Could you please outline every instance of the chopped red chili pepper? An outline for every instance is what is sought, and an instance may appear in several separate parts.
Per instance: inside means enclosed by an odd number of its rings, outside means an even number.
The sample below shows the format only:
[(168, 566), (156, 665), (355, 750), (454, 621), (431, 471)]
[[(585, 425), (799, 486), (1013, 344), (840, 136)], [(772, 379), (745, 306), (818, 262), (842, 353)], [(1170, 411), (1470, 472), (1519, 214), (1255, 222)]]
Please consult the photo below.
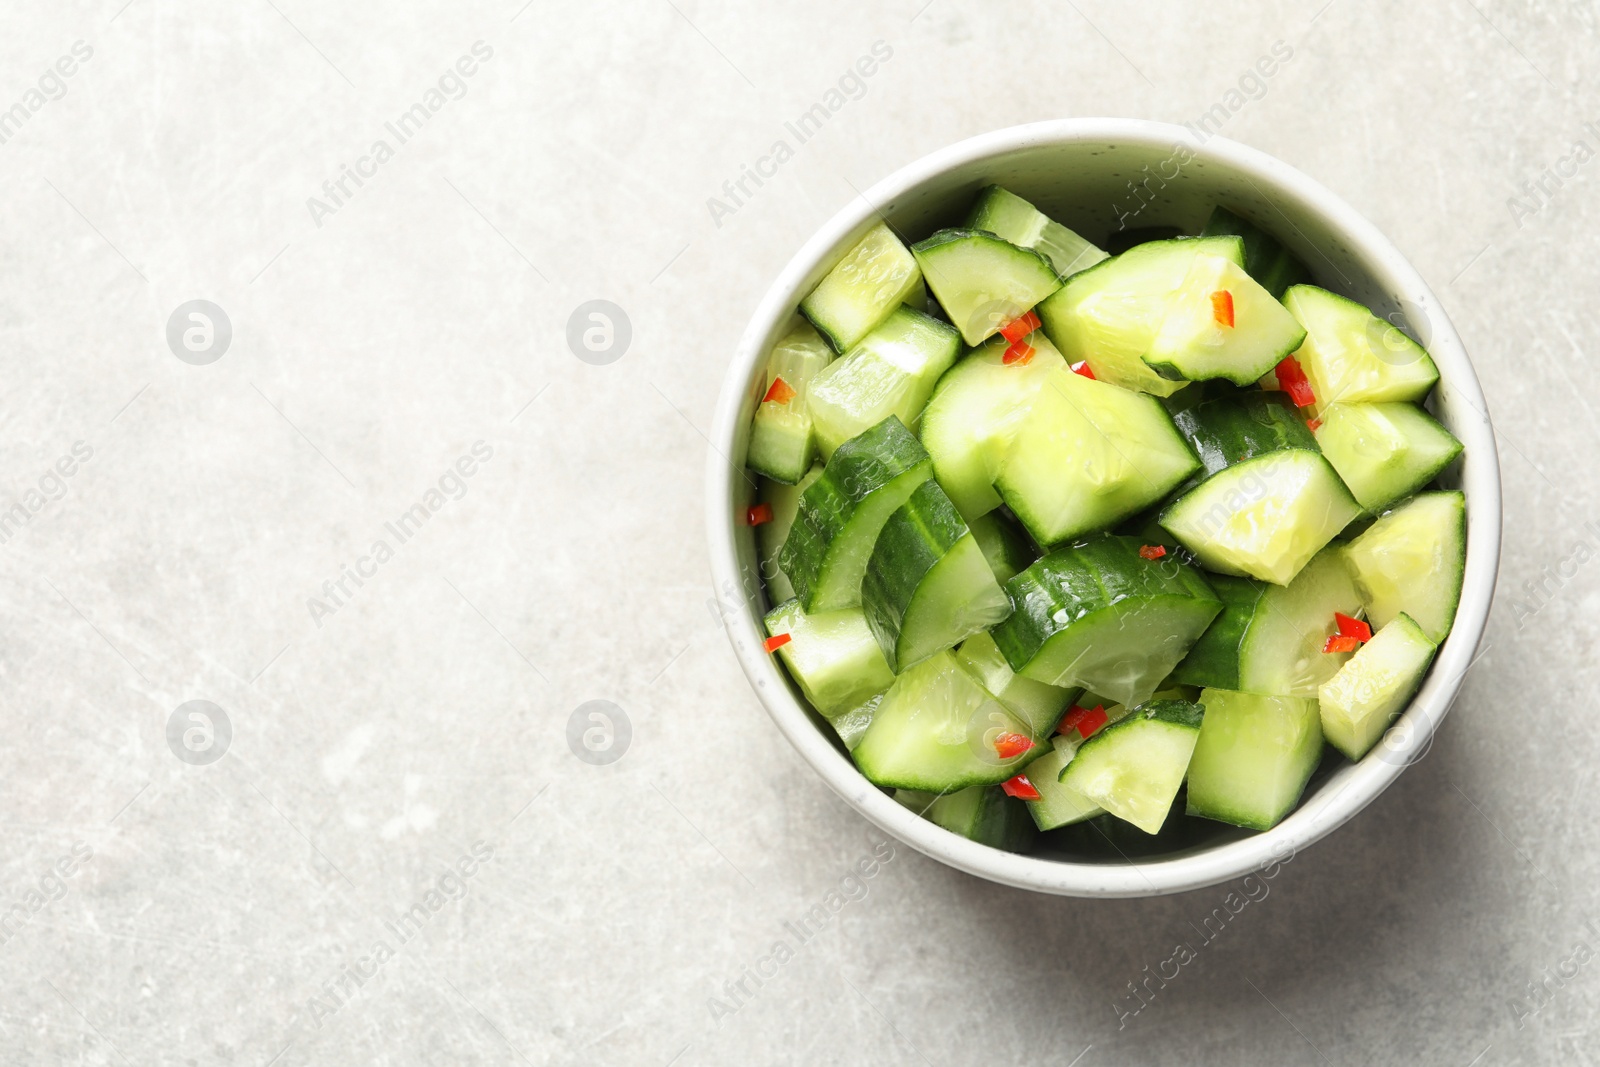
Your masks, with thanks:
[(1074, 704), (1063, 718), (1056, 732), (1068, 736), (1074, 729), (1085, 739), (1101, 727), (1108, 720), (1103, 705), (1096, 704), (1091, 710)]
[(747, 508), (747, 525), (756, 526), (772, 521), (774, 517), (772, 505), (767, 501)]
[(1018, 364), (1026, 365), (1035, 356), (1035, 349), (1024, 341), (1018, 340), (1008, 347), (1003, 356), (1003, 364), (1009, 365)]
[(1097, 705), (1082, 718), (1078, 725), (1079, 734), (1086, 740), (1104, 726), (1108, 720), (1108, 716), (1102, 705)]
[(1041, 800), (1041, 794), (1025, 775), (1018, 775), (1002, 783), (1002, 788), (1006, 795), (1025, 800)]
[(1025, 735), (1014, 733), (1004, 733), (995, 738), (994, 746), (998, 755), (1003, 759), (1009, 759), (1027, 752), (1034, 746), (1034, 742)]
[(1235, 326), (1235, 313), (1232, 291), (1222, 290), (1212, 292), (1210, 296), (1214, 319), (1218, 324), (1231, 328)]
[(1072, 369), (1074, 373), (1092, 380), (1097, 380), (1095, 375), (1092, 369), (1086, 360), (1073, 366)]
[(1319, 418), (1312, 418), (1307, 421), (1307, 427), (1314, 433), (1324, 422)]
[(1157, 560), (1165, 556), (1167, 551), (1165, 546), (1157, 545), (1153, 546), (1145, 545), (1139, 549), (1139, 554), (1143, 559), (1152, 561)]
[(1355, 636), (1337, 634), (1329, 637), (1323, 649), (1324, 654), (1355, 652), (1361, 643)]
[(1024, 315), (1001, 327), (999, 332), (1009, 342), (1014, 343), (1021, 340), (1041, 327), (1041, 321), (1035, 313), (1031, 310)]
[(786, 645), (791, 642), (792, 638), (790, 634), (786, 633), (772, 636), (764, 642), (764, 650), (769, 654)]
[(1314, 392), (1303, 369), (1294, 357), (1290, 356), (1285, 358), (1276, 368), (1275, 373), (1280, 387), (1289, 394), (1292, 401), (1299, 407), (1308, 407), (1315, 403)]
[(1339, 612), (1335, 612), (1335, 620), (1340, 636), (1353, 637), (1364, 643), (1372, 639), (1372, 630), (1367, 622)]
[(763, 403), (770, 402), (786, 404), (798, 394), (780, 375), (774, 379), (763, 399)]

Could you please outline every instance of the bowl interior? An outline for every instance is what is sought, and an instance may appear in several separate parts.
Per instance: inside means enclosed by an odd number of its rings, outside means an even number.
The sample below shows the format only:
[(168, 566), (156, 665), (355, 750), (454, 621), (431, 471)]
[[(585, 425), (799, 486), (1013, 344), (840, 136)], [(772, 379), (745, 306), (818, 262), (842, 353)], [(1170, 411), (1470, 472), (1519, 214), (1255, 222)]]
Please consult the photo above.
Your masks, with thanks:
[[(763, 354), (793, 324), (795, 304), (872, 225), (884, 218), (908, 243), (963, 221), (977, 191), (989, 183), (1002, 184), (1103, 248), (1125, 230), (1162, 227), (1198, 234), (1214, 205), (1225, 206), (1271, 232), (1307, 264), (1317, 284), (1366, 304), (1427, 346), (1441, 369), (1441, 382), (1429, 406), (1468, 448), (1442, 481), (1467, 490), (1469, 517), (1467, 578), (1456, 624), (1424, 686), (1388, 740), (1358, 765), (1330, 756), (1320, 766), (1299, 809), (1271, 832), (1256, 834), (1195, 820), (1152, 839), (1136, 833), (1115, 842), (1089, 831), (1042, 834), (1039, 848), (1024, 858), (980, 847), (914, 818), (857, 774), (831, 728), (810, 710), (783, 672), (742, 655), (747, 671), (779, 724), (825, 778), (876, 823), (910, 843), (974, 873), (1027, 887), (1065, 893), (1144, 895), (1208, 884), (1249, 869), (1261, 857), (1314, 840), (1357, 811), (1423, 751), (1457, 689), (1482, 630), (1498, 561), (1500, 509), (1497, 460), (1482, 394), (1459, 340), (1422, 279), (1371, 225), (1317, 184), (1271, 157), (1220, 139), (1202, 145), (1182, 129), (1147, 123), (1068, 122), (1016, 128), (955, 146), (904, 169), (846, 208), (800, 252), (776, 284), (747, 332), (720, 414), (733, 421), (718, 428), (736, 467), (744, 454), (749, 422), (763, 384)], [(721, 520), (738, 562), (739, 586), (723, 590), (744, 600), (756, 630), (765, 607), (753, 535), (730, 521), (754, 491), (748, 477), (724, 477), (731, 498)], [(808, 729), (831, 746), (839, 767), (786, 722), (772, 674), (810, 719)], [(1097, 877), (1093, 869), (1124, 868), (1141, 867), (1137, 880)]]

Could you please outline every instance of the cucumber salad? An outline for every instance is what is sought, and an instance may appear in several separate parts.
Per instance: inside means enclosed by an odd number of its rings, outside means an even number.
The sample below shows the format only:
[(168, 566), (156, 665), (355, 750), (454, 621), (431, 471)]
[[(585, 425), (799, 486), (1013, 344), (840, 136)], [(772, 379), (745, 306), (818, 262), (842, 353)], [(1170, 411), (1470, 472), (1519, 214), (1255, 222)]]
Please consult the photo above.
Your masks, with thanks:
[(1423, 347), (1363, 305), (1313, 284), (1304, 264), (1255, 223), (1218, 206), (1200, 235), (1143, 240), (1112, 256), (1006, 189), (984, 188), (963, 223), (908, 246), (882, 222), (866, 234), (800, 303), (793, 329), (771, 350), (746, 458), (761, 486), (750, 510), (769, 602), (766, 645), (869, 780), (939, 826), (997, 848), (1027, 850), (1043, 832), (1072, 848), (1097, 838), (1123, 849), (1216, 824), (1266, 831), (1294, 810), (1319, 765), (1364, 758), (1416, 692), (1455, 617), (1465, 560), (1465, 498), (1435, 481), (1463, 447), (1423, 406), (1439, 375)]

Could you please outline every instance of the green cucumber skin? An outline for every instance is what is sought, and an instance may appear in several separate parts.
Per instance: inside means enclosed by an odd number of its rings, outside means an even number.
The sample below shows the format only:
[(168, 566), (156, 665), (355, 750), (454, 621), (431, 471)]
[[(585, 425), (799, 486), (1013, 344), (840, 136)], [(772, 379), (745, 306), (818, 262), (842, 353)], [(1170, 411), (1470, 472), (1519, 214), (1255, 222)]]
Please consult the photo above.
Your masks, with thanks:
[(1034, 824), (1023, 802), (1005, 794), (1000, 786), (976, 786), (939, 797), (928, 804), (926, 818), (947, 830), (986, 846), (1014, 852), (1027, 851), (1035, 836)]
[(892, 416), (840, 446), (829, 460), (822, 475), (803, 492), (794, 524), (779, 554), (779, 564), (807, 610), (812, 610), (829, 547), (862, 503), (876, 490), (919, 467), (931, 472), (931, 461), (923, 447), (896, 416)]
[(991, 635), (1014, 671), (1021, 672), (1053, 635), (1090, 615), (1131, 597), (1176, 597), (1216, 601), (1214, 592), (1199, 572), (1175, 560), (1157, 565), (1138, 556), (1139, 540), (1111, 535), (1054, 550), (1005, 583), (1014, 613), (991, 630)]
[(1238, 236), (1244, 241), (1244, 269), (1264, 288), (1280, 301), (1289, 286), (1312, 281), (1307, 267), (1275, 238), (1248, 220), (1221, 206), (1214, 209), (1202, 232), (1202, 236)]
[(1179, 497), (1211, 476), (1237, 463), (1273, 452), (1296, 449), (1320, 453), (1315, 437), (1293, 405), (1283, 395), (1257, 390), (1242, 390), (1175, 413), (1172, 420), (1202, 462), (1202, 470), (1173, 494)]
[(969, 530), (959, 513), (935, 480), (931, 478), (916, 489), (907, 502), (893, 514), (882, 529), (868, 565), (862, 591), (863, 605), (868, 623), (892, 668), (898, 669), (898, 642), (905, 614), (927, 575)]
[(1250, 578), (1211, 574), (1206, 579), (1224, 606), (1221, 612), (1174, 671), (1170, 680), (1177, 684), (1227, 690), (1239, 689), (1240, 657), (1242, 645), (1268, 587), (1267, 583)]

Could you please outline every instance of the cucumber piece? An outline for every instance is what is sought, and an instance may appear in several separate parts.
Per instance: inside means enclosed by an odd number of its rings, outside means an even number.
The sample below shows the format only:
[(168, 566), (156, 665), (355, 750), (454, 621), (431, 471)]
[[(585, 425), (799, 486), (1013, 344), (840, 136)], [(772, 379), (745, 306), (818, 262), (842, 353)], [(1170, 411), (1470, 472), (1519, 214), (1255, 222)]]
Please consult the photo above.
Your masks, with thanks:
[(1017, 429), (995, 480), (996, 490), (1036, 542), (1046, 546), (1108, 527), (1157, 501), (1201, 467), (1161, 404), (1154, 398), (1076, 374), (1060, 365), (1046, 378)]
[(968, 344), (974, 347), (1029, 310), (1062, 285), (1049, 260), (1039, 252), (1015, 245), (990, 233), (964, 229), (944, 229), (911, 247), (930, 289)]
[(996, 511), (967, 519), (970, 529), (998, 581), (1003, 584), (1016, 574), (1030, 565), (1039, 557), (1039, 553), (1030, 538), (1018, 528), (1014, 522)]
[(1206, 712), (1188, 770), (1187, 814), (1257, 830), (1269, 830), (1296, 807), (1322, 755), (1323, 737), (1316, 699), (1258, 695), (1208, 688), (1199, 697)]
[(1174, 559), (1151, 561), (1141, 558), (1137, 539), (1108, 536), (1052, 551), (1005, 585), (1015, 611), (990, 632), (1012, 668), (1025, 677), (1063, 687), (1078, 686), (1104, 696), (1132, 708), (1148, 700), (1222, 608), (1220, 602), (1197, 571)]
[(927, 805), (925, 817), (945, 829), (981, 844), (1009, 851), (1020, 852), (1030, 847), (1035, 835), (1035, 828), (1023, 802), (1009, 796), (998, 786), (977, 786), (936, 797)]
[(938, 380), (953, 363), (960, 349), (959, 334), (950, 326), (908, 307), (899, 306), (877, 327), (841, 357), (827, 366), (812, 380), (808, 400), (819, 449), (825, 460), (844, 442), (892, 415), (909, 427), (915, 426)]
[(1310, 273), (1305, 265), (1272, 236), (1249, 221), (1221, 206), (1214, 209), (1202, 232), (1203, 236), (1237, 235), (1244, 243), (1244, 269), (1276, 299), (1281, 299), (1289, 286), (1310, 281)]
[(1173, 675), (1175, 682), (1266, 695), (1309, 697), (1348, 660), (1350, 653), (1323, 653), (1327, 638), (1338, 631), (1333, 614), (1361, 615), (1361, 599), (1345, 563), (1341, 546), (1330, 546), (1314, 557), (1286, 587), (1214, 575), (1210, 580), (1225, 608)]
[(885, 695), (881, 693), (870, 698), (860, 705), (829, 720), (849, 752), (856, 748), (870, 725), (877, 708)]
[(806, 614), (797, 600), (789, 600), (768, 612), (764, 620), (769, 637), (787, 633), (792, 639), (778, 649), (779, 657), (818, 713), (831, 720), (854, 709), (891, 686), (895, 678), (859, 608)]
[(1065, 712), (1082, 691), (1077, 688), (1063, 688), (1016, 675), (989, 633), (979, 633), (969, 638), (955, 652), (958, 662), (972, 674), (982, 686), (1027, 725), (1030, 736), (1039, 739), (1049, 737), (1055, 730)]
[(861, 585), (873, 549), (884, 523), (931, 474), (931, 464), (923, 447), (896, 417), (892, 416), (840, 446), (829, 460), (822, 475), (803, 491), (795, 520), (778, 558), (780, 564), (808, 613), (860, 605)]
[[(1277, 299), (1230, 259), (1203, 253), (1195, 256), (1182, 285), (1170, 296), (1163, 321), (1142, 361), (1163, 377), (1175, 380), (1223, 379), (1239, 386), (1251, 385), (1299, 348), (1307, 333)], [(1226, 293), (1231, 321), (1221, 319), (1213, 296)]]
[(874, 225), (800, 304), (800, 310), (837, 351), (844, 352), (856, 344), (913, 294), (922, 278), (915, 258), (885, 223)]
[(1102, 814), (1104, 810), (1099, 804), (1060, 782), (1060, 777), (1075, 756), (1080, 743), (1066, 737), (1058, 736), (1052, 739), (1052, 750), (1030, 765), (1027, 772), (1028, 780), (1040, 794), (1040, 799), (1025, 802), (1037, 828), (1043, 832), (1081, 822)]
[(1104, 808), (1107, 812), (1152, 834), (1160, 831), (1187, 771), (1200, 733), (1204, 714), (1203, 706), (1183, 701), (1154, 701), (1137, 708), (1117, 723), (1106, 725), (1083, 743), (1061, 774), (1061, 783)]
[(770, 603), (777, 604), (793, 598), (795, 594), (792, 584), (779, 566), (778, 557), (797, 516), (800, 497), (805, 489), (822, 474), (823, 468), (817, 464), (795, 484), (791, 485), (763, 478), (760, 484), (760, 498), (772, 508), (773, 518), (755, 528), (761, 577), (764, 581)]
[(1441, 643), (1451, 630), (1458, 605), (1464, 573), (1466, 538), (1465, 496), (1459, 491), (1424, 492), (1382, 516), (1343, 550), (1369, 618), (1374, 627), (1385, 627), (1403, 612), (1411, 617), (1432, 642)]
[(1421, 407), (1403, 401), (1365, 404), (1336, 403), (1325, 408), (1315, 436), (1322, 451), (1362, 507), (1374, 512), (1424, 487), (1461, 453), (1463, 445)]
[(1378, 741), (1394, 718), (1401, 712), (1421, 684), (1437, 647), (1410, 616), (1402, 612), (1373, 635), (1334, 676), (1320, 687), (1319, 696), (1322, 731), (1333, 746), (1352, 761), (1360, 760)]
[(912, 666), (899, 676), (883, 698), (852, 755), (865, 776), (879, 786), (949, 793), (975, 785), (996, 785), (1012, 777), (1044, 752), (1039, 744), (1019, 755), (1001, 759), (994, 744), (1000, 734), (1028, 734), (1027, 726), (981, 686), (948, 650)]
[(1359, 506), (1322, 454), (1298, 413), (1280, 394), (1245, 391), (1179, 413), (1173, 420), (1199, 456), (1205, 470), (1199, 483), (1184, 491), (1160, 514), (1159, 522), (1209, 569), (1223, 574), (1244, 575), (1286, 585), (1310, 559), (1362, 512)]
[(1003, 363), (1009, 343), (1002, 337), (995, 338), (967, 354), (941, 378), (922, 415), (919, 435), (933, 460), (935, 475), (968, 522), (999, 507), (1002, 501), (993, 484), (1018, 427), (1044, 382), (1054, 370), (1067, 366), (1058, 352), (1040, 331), (1024, 339), (1036, 352), (1028, 363)]
[(1312, 386), (1317, 412), (1332, 403), (1422, 401), (1438, 379), (1438, 370), (1424, 349), (1392, 324), (1377, 317), (1364, 305), (1311, 285), (1297, 285), (1288, 289), (1283, 298), (1284, 305), (1308, 332), (1304, 343), (1295, 356)]
[(1049, 218), (1024, 199), (997, 185), (990, 185), (981, 190), (966, 223), (969, 229), (986, 231), (1022, 248), (1034, 249), (1044, 255), (1063, 280), (1108, 258), (1108, 254), (1073, 231)]
[(983, 632), (1010, 613), (1010, 603), (975, 538), (937, 482), (930, 478), (922, 483), (884, 525), (868, 564), (861, 592), (867, 620), (891, 668), (898, 672), (938, 651), (952, 647), (976, 633)]
[(780, 376), (794, 394), (786, 400), (764, 400), (758, 404), (753, 420), (746, 465), (757, 472), (777, 481), (794, 484), (809, 470), (816, 456), (816, 438), (808, 401), (810, 384), (819, 372), (833, 360), (833, 351), (809, 324), (803, 323), (777, 343), (768, 359), (766, 385), (768, 392)]
[(1164, 398), (1176, 392), (1186, 384), (1161, 377), (1142, 361), (1163, 321), (1169, 296), (1182, 285), (1197, 254), (1217, 255), (1243, 266), (1243, 242), (1235, 236), (1156, 241), (1139, 245), (1074, 276), (1036, 308), (1046, 332), (1070, 365), (1086, 360), (1098, 380)]

